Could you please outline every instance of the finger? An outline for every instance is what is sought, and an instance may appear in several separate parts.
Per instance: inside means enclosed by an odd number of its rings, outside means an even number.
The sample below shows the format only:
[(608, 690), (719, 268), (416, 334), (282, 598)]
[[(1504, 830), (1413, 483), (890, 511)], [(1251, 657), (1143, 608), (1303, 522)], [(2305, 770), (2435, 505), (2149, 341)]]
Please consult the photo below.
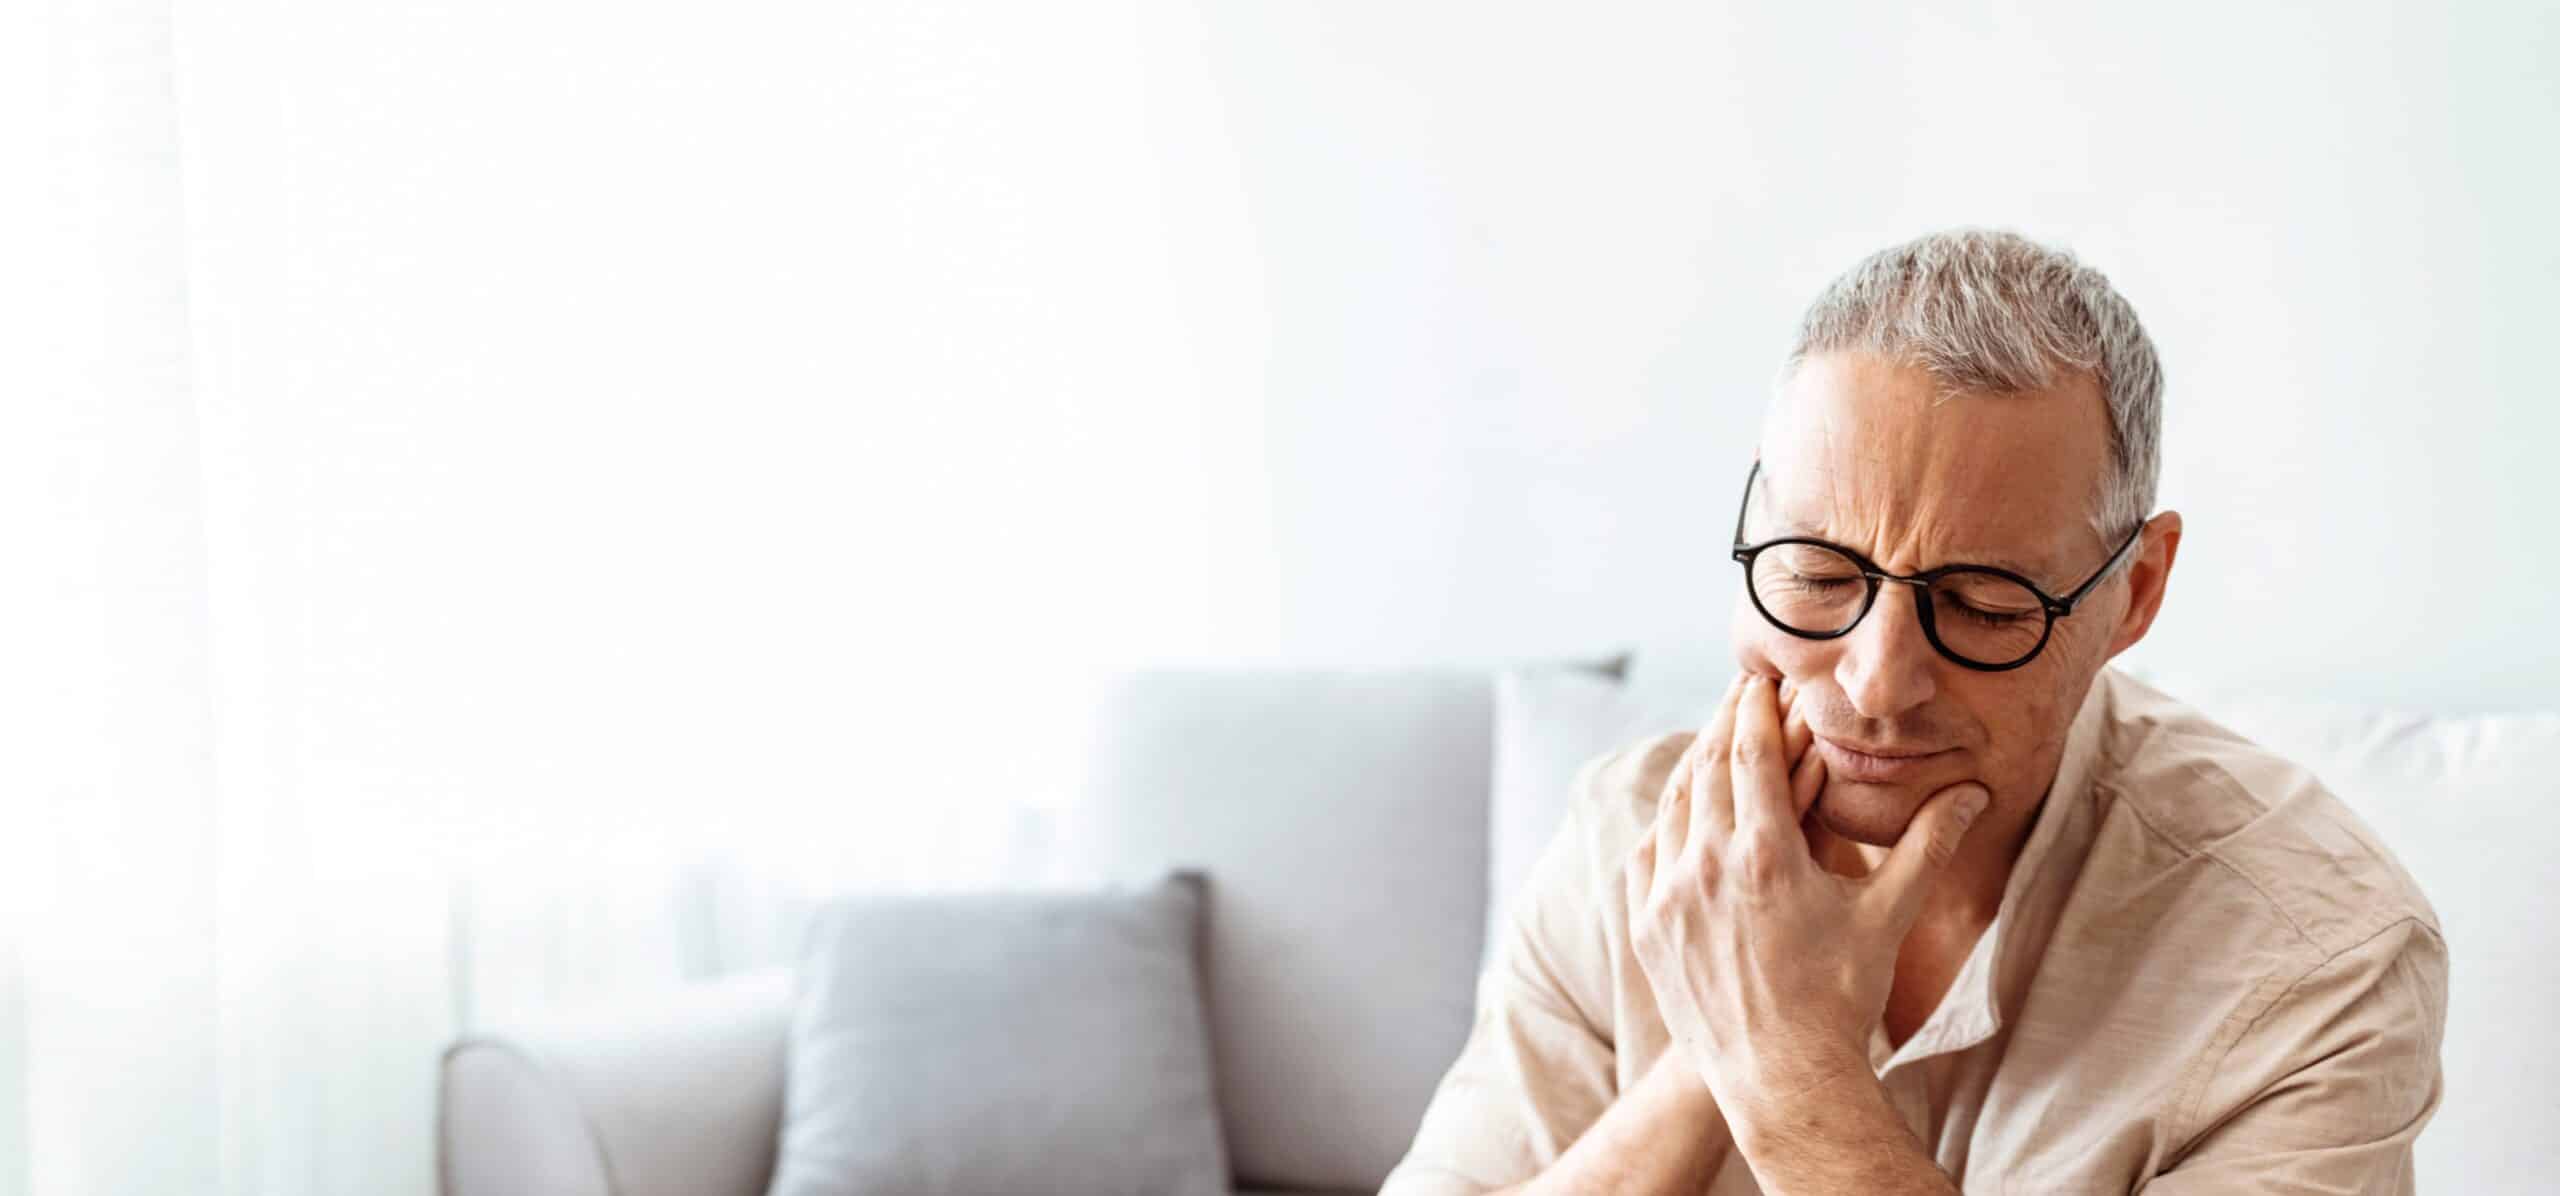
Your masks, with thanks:
[(1988, 802), (1988, 790), (1978, 782), (1965, 782), (1937, 791), (1923, 806), (1870, 879), (1879, 896), (1888, 903), (1898, 928), (1907, 928), (1931, 886), (1949, 867), (1965, 834)]
[(1686, 841), (1694, 804), (1690, 780), (1694, 761), (1703, 744), (1703, 736), (1694, 736), (1665, 782), (1658, 812), (1649, 836), (1653, 859), (1675, 859)]
[(1627, 858), (1625, 899), (1630, 925), (1645, 907), (1650, 895), (1653, 875), (1654, 840), (1649, 838), (1640, 840)]
[(1765, 676), (1754, 676), (1738, 703), (1731, 759), (1730, 776), (1737, 835), (1777, 834), (1794, 824), (1789, 814), (1791, 790), (1775, 692), (1776, 680)]
[(1798, 764), (1810, 748), (1813, 735), (1809, 723), (1801, 713), (1799, 700), (1802, 691), (1790, 681), (1782, 680), (1779, 689), (1780, 706), (1784, 715), (1783, 724), (1787, 762), (1791, 768)]
[(1800, 822), (1819, 795), (1827, 778), (1827, 766), (1820, 755), (1807, 752), (1797, 763), (1791, 777), (1791, 803), (1796, 820)]
[[(1676, 860), (1688, 839), (1690, 822), (1695, 808), (1694, 787), (1691, 783), (1697, 759), (1708, 743), (1707, 735), (1702, 731), (1694, 735), (1666, 782), (1654, 827), (1656, 860)], [(1727, 699), (1731, 697), (1734, 686), (1728, 686)]]
[(1688, 839), (1692, 842), (1708, 835), (1720, 840), (1730, 837), (1734, 826), (1729, 773), (1734, 723), (1738, 705), (1750, 677), (1746, 675), (1736, 677), (1706, 729), (1699, 733), (1700, 747), (1693, 760), (1689, 781), (1692, 808)]

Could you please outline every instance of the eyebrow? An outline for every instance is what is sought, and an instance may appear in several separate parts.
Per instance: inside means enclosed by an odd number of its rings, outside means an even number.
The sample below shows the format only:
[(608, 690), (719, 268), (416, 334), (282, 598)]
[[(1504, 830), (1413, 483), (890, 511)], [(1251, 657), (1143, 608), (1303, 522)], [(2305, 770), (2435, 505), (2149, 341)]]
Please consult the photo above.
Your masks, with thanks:
[[(2050, 562), (2031, 562), (2003, 554), (1989, 554), (1957, 556), (1931, 564), (1926, 568), (1937, 568), (1955, 565), (1986, 565), (2006, 570), (2034, 580), (2039, 587), (2048, 586), (2056, 571)], [(1800, 535), (1855, 548), (1863, 555), (1873, 556), (1866, 548), (1835, 540), (1826, 534), (1827, 530), (1771, 513), (1770, 522), (1775, 528), (1778, 536)]]
[[(1757, 501), (1752, 501), (1749, 513), (1761, 515), (1776, 527), (1778, 536), (1799, 535), (1836, 543), (1823, 529), (1786, 516), (1782, 505), (1776, 501), (1770, 481), (1771, 474), (1763, 461), (1755, 459), (1753, 466), (1755, 481), (1749, 488), (1757, 492)], [(1958, 565), (1985, 565), (2006, 570), (2031, 579), (2041, 590), (2058, 573), (2058, 566), (2049, 561), (2027, 561), (2001, 552), (1979, 555), (1954, 557), (1925, 567), (1936, 568)], [(1871, 558), (1873, 554), (1863, 547), (1843, 544)]]

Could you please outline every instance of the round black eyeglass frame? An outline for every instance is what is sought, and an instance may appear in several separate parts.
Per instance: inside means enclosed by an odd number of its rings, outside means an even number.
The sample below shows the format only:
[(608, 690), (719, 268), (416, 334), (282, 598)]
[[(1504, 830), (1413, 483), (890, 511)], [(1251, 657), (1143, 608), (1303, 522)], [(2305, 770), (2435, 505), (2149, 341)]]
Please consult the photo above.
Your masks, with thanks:
[[(1744, 544), (1743, 534), (1750, 495), (1756, 483), (1760, 463), (1755, 459), (1746, 483), (1734, 534), (1733, 557), (1744, 569), (1746, 594), (1767, 622), (1790, 635), (1812, 640), (1837, 639), (1855, 629), (1872, 609), (1885, 580), (1912, 585), (1918, 618), (1927, 641), (1944, 657), (1965, 668), (1988, 672), (2010, 671), (2032, 662), (2048, 644), (2055, 621), (2071, 614), (2079, 602), (2115, 569), (2138, 540), (2147, 521), (2137, 527), (2094, 573), (2061, 598), (2048, 595), (2034, 581), (2011, 571), (1988, 565), (1951, 564), (1907, 575), (1887, 573), (1864, 555), (1846, 546), (1812, 537), (1782, 537), (1755, 544)], [(1987, 574), (2021, 585), (2039, 600), (2046, 618), (2036, 645), (2019, 658), (2005, 663), (1988, 663), (1971, 659), (1952, 650), (1939, 638), (1930, 592), (1940, 578), (1962, 573)], [(1752, 562), (1761, 551), (1787, 544), (1808, 544), (1836, 552), (1855, 564), (1866, 583), (1866, 595), (1858, 612), (1841, 628), (1828, 632), (1810, 632), (1788, 625), (1771, 613), (1758, 595), (1751, 577)]]

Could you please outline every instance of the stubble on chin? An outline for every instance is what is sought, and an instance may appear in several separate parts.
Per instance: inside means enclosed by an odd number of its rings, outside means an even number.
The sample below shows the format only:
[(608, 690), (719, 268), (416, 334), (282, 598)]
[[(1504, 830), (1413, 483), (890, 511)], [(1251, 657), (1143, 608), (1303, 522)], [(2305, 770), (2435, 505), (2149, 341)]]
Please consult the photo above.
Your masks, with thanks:
[(1880, 859), (1883, 846), (1844, 831), (1836, 822), (1849, 822), (1848, 831), (1860, 830), (1853, 820), (1836, 818), (1829, 806), (1830, 793), (1826, 791), (1809, 809), (1801, 825), (1811, 855), (1820, 866), (1836, 875), (1853, 879), (1865, 876), (1872, 870), (1874, 859)]

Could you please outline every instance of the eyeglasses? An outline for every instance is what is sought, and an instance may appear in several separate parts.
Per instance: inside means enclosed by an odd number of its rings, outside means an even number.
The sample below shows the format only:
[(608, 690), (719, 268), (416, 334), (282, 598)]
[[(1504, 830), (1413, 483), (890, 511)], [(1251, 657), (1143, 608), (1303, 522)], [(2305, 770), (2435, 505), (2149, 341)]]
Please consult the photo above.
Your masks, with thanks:
[(1844, 546), (1809, 537), (1784, 537), (1747, 545), (1742, 541), (1749, 500), (1760, 467), (1756, 459), (1747, 480), (1735, 531), (1733, 557), (1745, 570), (1746, 588), (1756, 609), (1774, 626), (1801, 639), (1827, 640), (1847, 635), (1872, 608), (1884, 581), (1910, 584), (1923, 633), (1937, 651), (1960, 666), (1981, 671), (2006, 671), (2034, 660), (2048, 642), (2054, 621), (2072, 613), (2077, 604), (2121, 563), (2142, 534), (2140, 525), (2089, 578), (2059, 599), (2018, 574), (1988, 565), (1954, 564), (1906, 575), (1888, 574), (1863, 555)]

